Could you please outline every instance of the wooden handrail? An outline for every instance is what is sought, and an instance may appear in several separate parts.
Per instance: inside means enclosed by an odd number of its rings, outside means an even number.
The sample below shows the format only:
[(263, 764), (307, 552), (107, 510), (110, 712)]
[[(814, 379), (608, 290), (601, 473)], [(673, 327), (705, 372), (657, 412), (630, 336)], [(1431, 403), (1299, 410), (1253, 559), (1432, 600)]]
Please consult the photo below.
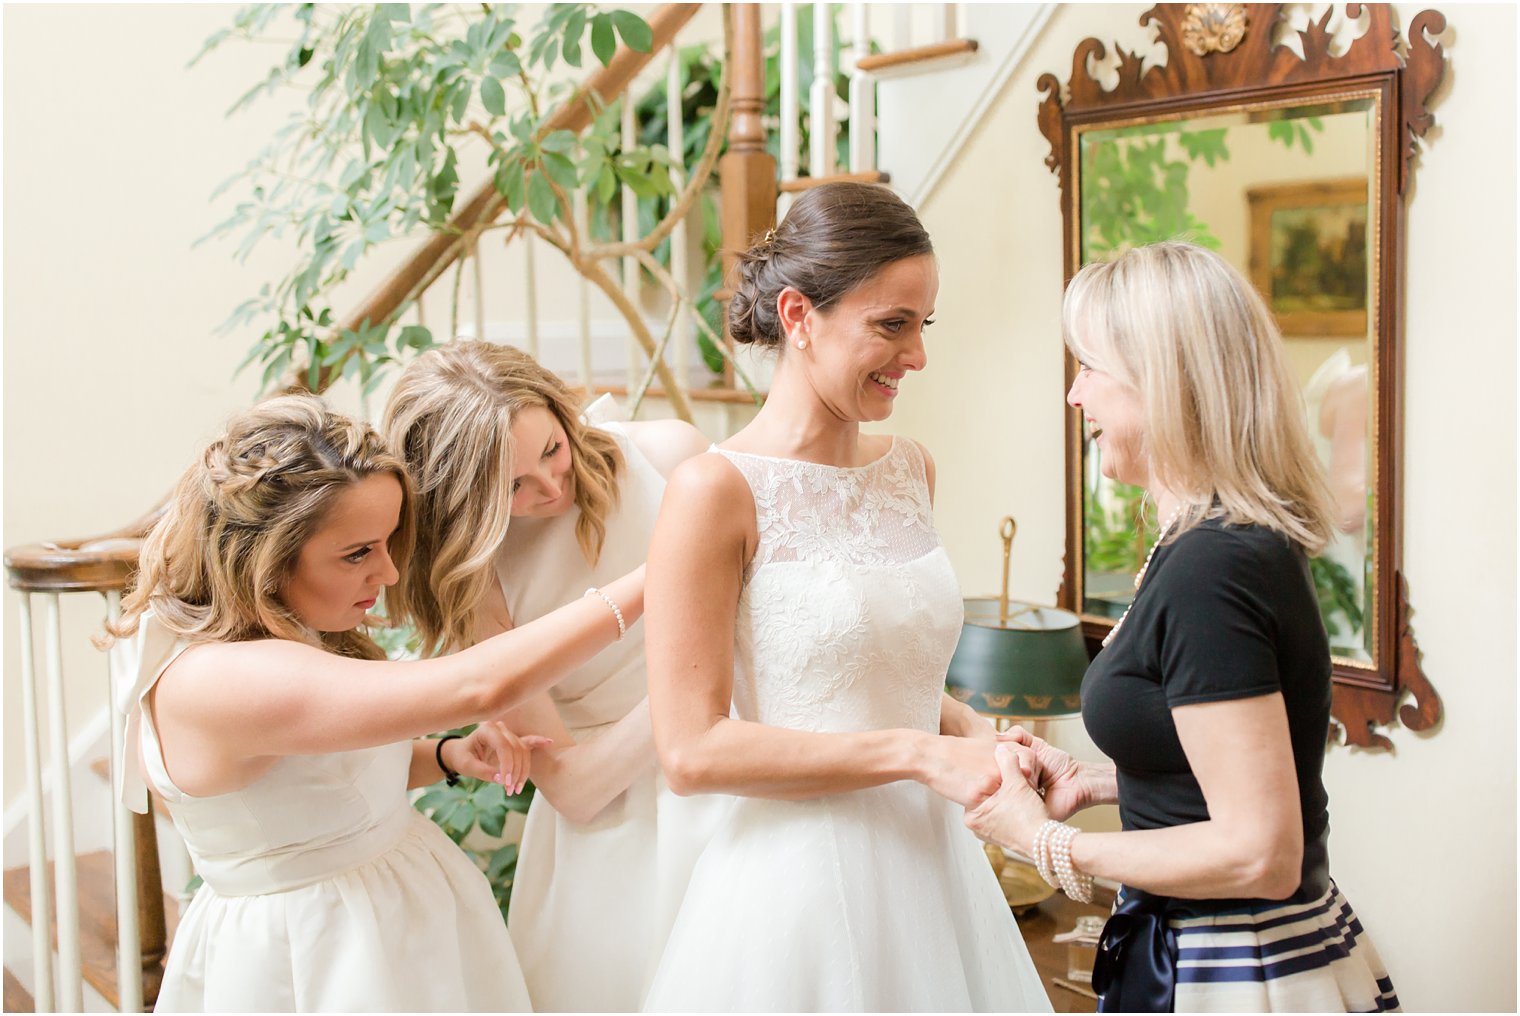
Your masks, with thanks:
[(66, 540), (24, 545), (8, 549), (4, 555), (8, 584), (17, 590), (31, 592), (122, 591), (128, 586), (137, 566), (142, 540), (167, 508), (166, 500), (138, 519), (110, 533), (78, 540)]
[[(448, 228), (427, 239), (344, 321), (341, 329), (356, 331), (365, 324), (387, 320), (420, 289), (425, 288), (466, 251), (471, 231), (496, 219), (505, 203), (490, 179), (477, 188), (463, 208), (450, 219)], [(653, 39), (648, 53), (640, 53), (620, 44), (612, 60), (542, 123), (536, 136), (540, 138), (560, 129), (578, 133), (591, 124), (595, 111), (592, 99), (603, 106), (618, 97), (703, 5), (696, 3), (671, 3), (662, 6), (648, 19)], [(339, 363), (322, 369), (317, 390), (324, 390), (342, 368)]]
[(839, 173), (822, 177), (801, 177), (791, 180), (782, 181), (779, 185), (779, 190), (783, 193), (799, 193), (824, 184), (839, 182), (851, 182), (871, 184), (890, 184), (890, 174), (879, 169), (847, 173)]
[(978, 50), (978, 41), (973, 39), (956, 39), (913, 48), (863, 57), (857, 61), (857, 67), (865, 72), (875, 73), (916, 63), (921, 63), (949, 57), (972, 54)]

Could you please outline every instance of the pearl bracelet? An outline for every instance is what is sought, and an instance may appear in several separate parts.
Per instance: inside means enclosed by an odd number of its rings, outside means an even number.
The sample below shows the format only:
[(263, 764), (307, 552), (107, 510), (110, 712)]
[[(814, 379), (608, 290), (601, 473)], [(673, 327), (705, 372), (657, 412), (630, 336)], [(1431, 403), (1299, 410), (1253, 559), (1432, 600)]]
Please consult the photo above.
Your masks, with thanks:
[(1082, 903), (1091, 903), (1093, 896), (1094, 877), (1078, 870), (1071, 859), (1071, 844), (1080, 829), (1048, 819), (1037, 832), (1032, 846), (1037, 869), (1048, 884), (1063, 891), (1069, 898)]
[(626, 626), (622, 611), (610, 596), (597, 587), (589, 587), (583, 595), (595, 594), (600, 597), (614, 613), (618, 629), (618, 636), (617, 641), (621, 642), (626, 634)]
[(1051, 868), (1048, 846), (1049, 840), (1053, 831), (1061, 827), (1061, 823), (1054, 820), (1048, 820), (1041, 825), (1036, 834), (1032, 846), (1032, 854), (1038, 873), (1052, 888), (1061, 888)]

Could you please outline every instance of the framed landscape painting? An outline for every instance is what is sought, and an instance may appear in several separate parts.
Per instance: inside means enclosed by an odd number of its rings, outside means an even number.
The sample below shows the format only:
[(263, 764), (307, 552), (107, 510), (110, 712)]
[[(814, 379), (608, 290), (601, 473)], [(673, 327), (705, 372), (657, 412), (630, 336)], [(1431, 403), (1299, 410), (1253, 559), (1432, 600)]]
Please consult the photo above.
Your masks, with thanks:
[(1365, 336), (1368, 325), (1368, 194), (1366, 177), (1344, 179), (1257, 187), (1247, 191), (1250, 213), (1250, 271), (1252, 280), (1274, 314), (1284, 336)]

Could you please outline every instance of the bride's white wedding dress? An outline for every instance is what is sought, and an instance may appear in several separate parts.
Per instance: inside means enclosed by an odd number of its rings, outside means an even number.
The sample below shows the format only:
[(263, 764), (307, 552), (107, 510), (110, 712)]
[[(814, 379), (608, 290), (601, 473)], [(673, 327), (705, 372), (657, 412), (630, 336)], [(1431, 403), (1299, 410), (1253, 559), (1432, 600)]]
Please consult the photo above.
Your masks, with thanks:
[[(645, 1010), (814, 1011), (1050, 1011), (1050, 1004), (979, 842), (963, 825), (963, 809), (916, 782), (905, 781), (798, 802), (741, 798), (701, 856), (648, 996)], [(961, 629), (962, 607), (956, 578), (932, 523), (922, 452), (914, 442), (898, 438), (885, 456), (861, 468), (843, 468), (720, 450), (744, 475), (755, 497), (759, 542), (738, 603), (734, 707), (736, 717), (777, 727), (834, 732), (903, 728), (938, 732), (944, 675)]]

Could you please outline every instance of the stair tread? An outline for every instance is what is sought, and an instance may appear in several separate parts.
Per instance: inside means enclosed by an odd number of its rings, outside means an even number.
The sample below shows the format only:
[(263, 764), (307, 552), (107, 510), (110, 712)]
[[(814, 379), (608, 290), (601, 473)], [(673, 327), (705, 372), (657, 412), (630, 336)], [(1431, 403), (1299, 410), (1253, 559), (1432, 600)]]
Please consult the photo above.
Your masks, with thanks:
[(871, 72), (973, 53), (980, 47), (976, 39), (960, 38), (896, 51), (876, 54), (860, 58), (856, 63), (859, 70)]
[[(116, 912), (114, 878), (114, 861), (109, 851), (95, 851), (76, 856), (81, 968), (84, 979), (114, 1007), (119, 1005), (116, 963)], [(3, 893), (5, 902), (29, 924), (33, 916), (29, 868), (25, 865), (4, 870)], [(164, 903), (168, 942), (172, 943), (179, 916), (177, 903), (166, 893)], [(49, 887), (55, 885), (53, 873), (54, 863), (49, 861)], [(52, 930), (55, 949), (57, 942), (57, 923), (54, 919)], [(56, 897), (49, 900), (56, 916)]]
[(23, 987), (9, 969), (5, 969), (3, 975), (3, 1010), (8, 1013), (35, 1012), (35, 1003), (33, 998)]

